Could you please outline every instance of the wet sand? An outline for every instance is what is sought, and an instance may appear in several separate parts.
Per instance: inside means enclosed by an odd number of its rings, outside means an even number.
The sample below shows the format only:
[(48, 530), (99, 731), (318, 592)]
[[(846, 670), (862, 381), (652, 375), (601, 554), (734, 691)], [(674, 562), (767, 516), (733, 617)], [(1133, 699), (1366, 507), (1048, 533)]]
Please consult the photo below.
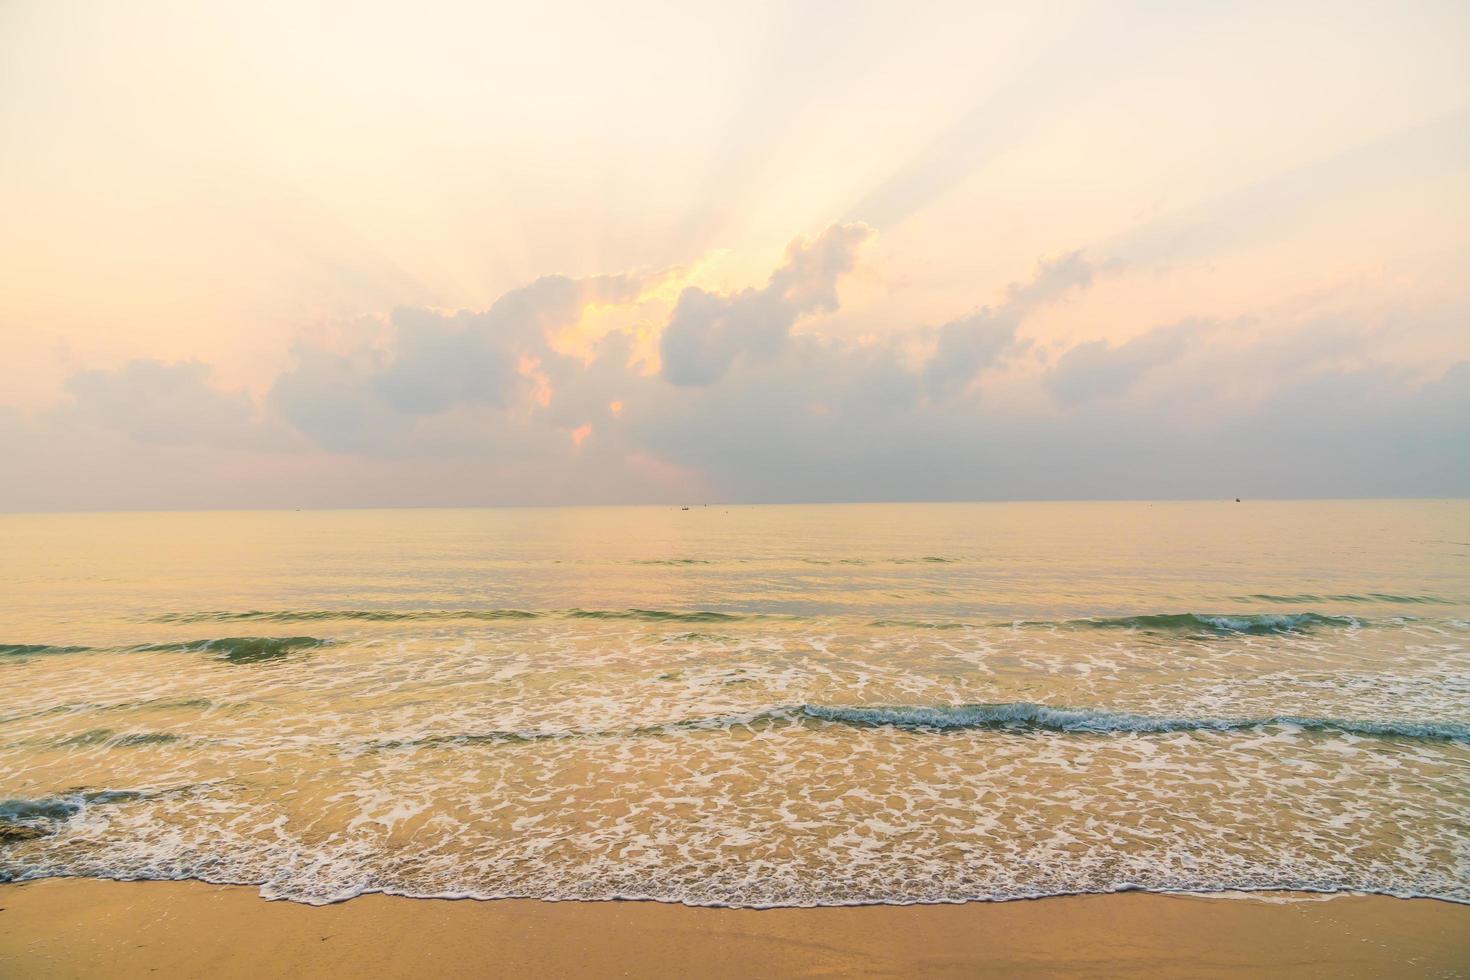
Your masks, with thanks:
[(893, 976), (1244, 976), (1373, 977), (1470, 975), (1470, 908), (1434, 901), (1365, 897), (1274, 903), (1132, 893), (969, 905), (753, 910), (705, 909), (655, 903), (415, 900), (374, 895), (323, 908), (261, 900), (254, 889), (195, 883), (51, 880), (0, 887), (0, 977), (161, 976), (195, 977), (335, 976), (778, 977)]

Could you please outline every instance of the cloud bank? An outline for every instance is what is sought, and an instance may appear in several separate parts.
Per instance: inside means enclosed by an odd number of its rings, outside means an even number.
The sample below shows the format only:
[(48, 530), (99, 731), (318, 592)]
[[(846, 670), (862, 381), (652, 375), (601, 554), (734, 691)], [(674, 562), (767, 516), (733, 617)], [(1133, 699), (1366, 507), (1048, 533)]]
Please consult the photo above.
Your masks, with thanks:
[[(688, 284), (651, 325), (629, 322), (605, 330), (573, 354), (558, 340), (593, 311), (644, 311), (657, 276), (540, 277), (478, 311), (402, 307), (344, 330), (330, 343), (300, 339), (288, 364), (259, 399), (218, 385), (207, 364), (140, 359), (111, 370), (79, 370), (66, 382), (66, 403), (45, 413), (0, 413), (0, 448), (13, 465), (0, 494), (5, 509), (135, 506), (320, 506), (666, 502), (1455, 495), (1470, 493), (1470, 361), (1416, 372), (1374, 360), (1372, 324), (1348, 318), (1249, 323), (1200, 317), (1141, 328), (1127, 341), (1087, 340), (1044, 351), (1026, 331), (1033, 317), (1058, 314), (1113, 270), (1076, 252), (1038, 261), (1030, 278), (1005, 286), (998, 300), (933, 327), (917, 324), (865, 341), (810, 327), (841, 313), (843, 289), (875, 233), (856, 222), (793, 241), (763, 285), (723, 292)], [(657, 365), (639, 353), (649, 328), (656, 334)]]

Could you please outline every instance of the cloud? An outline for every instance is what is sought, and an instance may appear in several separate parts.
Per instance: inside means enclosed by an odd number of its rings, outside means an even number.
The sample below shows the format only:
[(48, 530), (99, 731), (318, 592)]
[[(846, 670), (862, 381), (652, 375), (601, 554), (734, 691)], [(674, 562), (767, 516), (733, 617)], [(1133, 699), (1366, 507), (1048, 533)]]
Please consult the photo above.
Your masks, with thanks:
[(931, 397), (939, 401), (951, 398), (967, 387), (980, 371), (994, 363), (1001, 355), (1017, 348), (1016, 330), (1020, 319), (1014, 312), (987, 308), (968, 317), (947, 323), (939, 329), (937, 346), (924, 369), (925, 384)]
[(322, 448), (336, 452), (368, 452), (398, 439), (405, 429), (404, 416), (396, 412), (374, 385), (385, 373), (371, 353), (343, 355), (298, 345), (295, 366), (277, 378), (268, 395), (268, 403), (287, 421)]
[[(1164, 398), (1116, 398), (1053, 414), (975, 410), (971, 403), (892, 397), (863, 413), (853, 409), (865, 384), (859, 372), (834, 369), (820, 381), (793, 364), (747, 372), (688, 401), (669, 401), (649, 413), (647, 430), (639, 435), (660, 458), (702, 470), (721, 497), (748, 501), (929, 500), (1460, 495), (1470, 489), (1470, 363), (1460, 362), (1428, 385), (1381, 366), (1357, 371), (1319, 370), (1284, 383), (1264, 402), (1220, 404), (1220, 387), (1209, 383), (1207, 359), (1200, 359), (1177, 391)], [(903, 391), (904, 375), (896, 372), (890, 391)], [(813, 411), (817, 399), (831, 411)]]
[(782, 349), (797, 318), (810, 313), (837, 309), (836, 281), (853, 268), (858, 250), (874, 234), (866, 224), (854, 223), (831, 226), (814, 240), (797, 239), (788, 246), (785, 259), (763, 288), (722, 295), (691, 287), (684, 291), (661, 338), (662, 375), (674, 385), (707, 386), (721, 379), (738, 359), (770, 360)]
[[(505, 294), (487, 310), (450, 312), (424, 307), (401, 307), (392, 312), (383, 349), (364, 342), (345, 354), (302, 344), (295, 349), (295, 365), (274, 382), (267, 401), (283, 417), (322, 447), (336, 452), (411, 451), (422, 430), (419, 420), (468, 408), (508, 410), (534, 398), (549, 399), (545, 370), (550, 362), (572, 362), (548, 348), (547, 335), (575, 324), (589, 303), (631, 303), (643, 287), (639, 277), (605, 276), (580, 279), (549, 275)], [(483, 438), (464, 441), (484, 445)]]
[(438, 413), (462, 402), (478, 402), (503, 407), (527, 381), (517, 370), (519, 346), (507, 342), (509, 338), (478, 328), (475, 317), (462, 314), (450, 316), (426, 308), (401, 308), (394, 311), (391, 322), (396, 334), (396, 355), (372, 380), (372, 388), (396, 410), (412, 416)]
[(116, 370), (89, 370), (72, 375), (64, 384), (73, 401), (56, 412), (66, 420), (122, 433), (139, 442), (164, 445), (220, 445), (240, 447), (260, 445), (266, 436), (256, 420), (255, 406), (246, 393), (221, 391), (210, 384), (211, 368), (197, 361), (166, 362), (154, 360), (135, 360)]
[[(1001, 302), (932, 330), (895, 331), (883, 342), (861, 342), (791, 329), (801, 314), (836, 308), (838, 286), (869, 230), (837, 226), (812, 241), (797, 240), (764, 286), (724, 295), (685, 289), (665, 322), (696, 340), (689, 360), (666, 359), (661, 374), (644, 374), (633, 356), (644, 341), (629, 318), (566, 357), (548, 339), (583, 322), (589, 303), (648, 310), (643, 278), (541, 278), (476, 312), (406, 307), (355, 325), (333, 342), (301, 343), (261, 404), (217, 386), (203, 363), (136, 361), (114, 371), (82, 371), (67, 381), (68, 405), (31, 416), (0, 412), (0, 454), (16, 478), (0, 482), (0, 506), (293, 506), (733, 500), (754, 501), (1465, 494), (1470, 491), (1470, 362), (1418, 373), (1374, 358), (1377, 345), (1409, 315), (1389, 310), (1370, 320), (1294, 307), (1227, 322), (1196, 318), (1153, 328), (1126, 342), (1092, 341), (1064, 350), (1047, 370), (1021, 357), (1025, 317), (1088, 288), (1103, 269), (1076, 252), (1038, 263), (1033, 275), (1004, 289)], [(931, 355), (915, 361), (915, 337), (934, 342)], [(1459, 322), (1464, 310), (1445, 308), (1435, 314)]]
[(1069, 406), (1125, 392), (1149, 371), (1178, 358), (1199, 335), (1204, 326), (1200, 322), (1192, 321), (1154, 329), (1119, 346), (1102, 339), (1073, 346), (1061, 356), (1046, 379), (1047, 387), (1058, 401)]
[(931, 398), (942, 400), (954, 397), (965, 389), (981, 371), (995, 363), (1002, 355), (1019, 350), (1024, 346), (1017, 341), (1016, 330), (1026, 314), (1043, 305), (1060, 300), (1073, 290), (1090, 286), (1098, 270), (1075, 250), (1052, 260), (1039, 262), (1031, 281), (1010, 284), (1006, 291), (1006, 300), (996, 308), (986, 307), (972, 315), (946, 324), (939, 329), (937, 345), (924, 370), (926, 385)]
[[(1097, 274), (1104, 270), (1086, 258), (1079, 249), (1050, 259), (1039, 260), (1031, 281), (1010, 284), (1006, 289), (1007, 299), (1006, 306), (1018, 314), (1023, 314), (1035, 308), (1061, 299), (1074, 289), (1085, 289), (1092, 284)], [(1105, 268), (1115, 268), (1111, 264)]]

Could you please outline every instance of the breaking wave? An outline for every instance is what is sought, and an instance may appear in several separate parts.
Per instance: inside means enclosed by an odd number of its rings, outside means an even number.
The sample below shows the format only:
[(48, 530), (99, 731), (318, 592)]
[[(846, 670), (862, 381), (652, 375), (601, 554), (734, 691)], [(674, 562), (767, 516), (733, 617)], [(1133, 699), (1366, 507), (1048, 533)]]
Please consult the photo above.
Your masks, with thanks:
[(121, 647), (96, 647), (75, 645), (19, 644), (0, 645), (0, 656), (24, 657), (112, 651), (128, 653), (201, 652), (213, 654), (216, 660), (238, 664), (243, 664), (282, 659), (293, 653), (325, 645), (328, 640), (307, 636), (288, 636), (284, 637), (229, 637), (184, 641), (145, 643)]
[[(1324, 628), (1356, 629), (1363, 625), (1362, 621), (1353, 617), (1308, 613), (1286, 614), (1219, 614), (1180, 613), (1139, 615), (1120, 617), (1072, 620), (1058, 625), (1082, 629), (1128, 629), (1144, 631), (1178, 633), (1262, 634), (1304, 632)], [(1053, 625), (1039, 623), (1021, 625)]]
[(844, 707), (805, 705), (800, 710), (809, 717), (863, 727), (890, 727), (921, 731), (940, 731), (952, 729), (988, 729), (1091, 734), (1251, 731), (1274, 726), (1366, 737), (1393, 737), (1442, 741), (1470, 742), (1470, 724), (1438, 722), (1349, 720), (1288, 715), (1253, 718), (1207, 718), (1162, 717), (1113, 711), (1054, 707), (1025, 701), (945, 707), (913, 706)]
[(128, 648), (129, 652), (206, 652), (214, 655), (214, 659), (237, 664), (245, 664), (282, 659), (295, 652), (322, 646), (328, 641), (308, 636), (284, 637), (228, 637), (194, 641), (144, 644)]
[(522, 744), (557, 740), (599, 738), (617, 739), (668, 736), (683, 732), (722, 732), (740, 728), (757, 730), (808, 723), (842, 725), (857, 728), (888, 728), (923, 734), (967, 730), (1066, 735), (1151, 734), (1203, 732), (1226, 733), (1281, 728), (1368, 738), (1393, 738), (1432, 741), (1470, 742), (1470, 725), (1450, 722), (1351, 720), (1291, 715), (1250, 718), (1198, 717), (1166, 717), (1107, 710), (1055, 707), (1026, 701), (952, 706), (841, 706), (808, 704), (776, 707), (733, 715), (699, 717), (626, 728), (589, 728), (434, 734), (372, 742), (370, 749), (391, 749)]
[[(111, 790), (91, 791), (78, 789), (67, 793), (35, 800), (13, 799), (0, 801), (0, 846), (52, 835), (62, 824), (91, 806), (146, 799), (147, 793)], [(7, 876), (0, 873), (0, 880), (6, 880)]]

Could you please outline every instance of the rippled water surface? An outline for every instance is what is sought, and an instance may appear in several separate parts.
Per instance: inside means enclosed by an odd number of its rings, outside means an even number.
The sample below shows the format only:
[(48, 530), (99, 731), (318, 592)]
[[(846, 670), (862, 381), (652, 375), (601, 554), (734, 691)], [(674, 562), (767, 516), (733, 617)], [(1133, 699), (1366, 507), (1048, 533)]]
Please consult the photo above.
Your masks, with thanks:
[(256, 883), (267, 896), (322, 903), (373, 890), (419, 895), (633, 898), (757, 906), (985, 899), (1138, 887), (1181, 890), (1346, 889), (1470, 901), (1470, 503), (1415, 502), (1004, 504), (0, 516), (0, 880), (65, 874)]

